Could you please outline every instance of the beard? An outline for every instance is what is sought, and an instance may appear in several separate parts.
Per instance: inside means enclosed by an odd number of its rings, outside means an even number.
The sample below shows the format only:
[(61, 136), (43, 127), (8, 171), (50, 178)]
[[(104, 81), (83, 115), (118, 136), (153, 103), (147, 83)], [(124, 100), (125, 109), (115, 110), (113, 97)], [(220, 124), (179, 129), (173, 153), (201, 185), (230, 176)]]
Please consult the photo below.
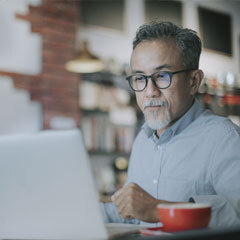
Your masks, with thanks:
[[(160, 100), (152, 100), (150, 101), (145, 101), (143, 105), (143, 110), (145, 121), (149, 127), (153, 129), (154, 130), (160, 130), (166, 127), (171, 121), (170, 113), (168, 109), (168, 103)], [(161, 107), (155, 110), (148, 110), (150, 109), (146, 108), (150, 106), (159, 106)]]

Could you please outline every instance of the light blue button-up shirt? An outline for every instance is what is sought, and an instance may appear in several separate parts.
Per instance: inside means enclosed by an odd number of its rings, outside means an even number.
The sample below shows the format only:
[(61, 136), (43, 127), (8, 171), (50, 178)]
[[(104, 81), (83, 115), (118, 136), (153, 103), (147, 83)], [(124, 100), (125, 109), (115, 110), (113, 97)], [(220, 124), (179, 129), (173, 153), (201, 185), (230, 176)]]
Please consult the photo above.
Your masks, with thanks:
[[(202, 108), (196, 99), (191, 108), (174, 124), (163, 132), (159, 139), (156, 135), (155, 131), (144, 124), (141, 130), (135, 140), (132, 151), (128, 173), (128, 178), (126, 183), (133, 182), (137, 184), (147, 192), (156, 198), (168, 201), (178, 202), (187, 201), (191, 198), (197, 203), (208, 203), (212, 205), (212, 215), (210, 226), (214, 227), (240, 225), (240, 128), (235, 125), (226, 118), (214, 115), (209, 111)], [(113, 203), (109, 203), (102, 206), (105, 222), (122, 222), (143, 223), (136, 219), (130, 221), (123, 219), (119, 216)]]

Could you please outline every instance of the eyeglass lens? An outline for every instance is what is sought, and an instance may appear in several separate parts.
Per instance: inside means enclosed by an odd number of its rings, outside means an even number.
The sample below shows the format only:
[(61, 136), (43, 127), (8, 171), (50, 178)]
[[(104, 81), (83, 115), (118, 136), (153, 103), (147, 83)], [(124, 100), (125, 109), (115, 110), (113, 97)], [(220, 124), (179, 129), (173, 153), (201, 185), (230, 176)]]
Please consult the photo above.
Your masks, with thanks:
[[(160, 72), (153, 74), (151, 77), (152, 79), (155, 83), (158, 88), (165, 88), (169, 87), (171, 81), (171, 77), (169, 73), (165, 72)], [(147, 77), (143, 75), (133, 75), (132, 77), (131, 75), (130, 82), (131, 86), (134, 90), (139, 91), (144, 90), (147, 84)]]

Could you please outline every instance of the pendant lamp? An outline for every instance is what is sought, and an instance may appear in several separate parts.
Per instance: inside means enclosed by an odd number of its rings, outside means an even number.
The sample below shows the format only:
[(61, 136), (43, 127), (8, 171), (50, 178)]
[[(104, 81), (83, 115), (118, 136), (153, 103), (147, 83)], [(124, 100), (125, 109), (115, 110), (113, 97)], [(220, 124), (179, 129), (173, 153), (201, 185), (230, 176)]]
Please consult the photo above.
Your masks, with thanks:
[(66, 70), (76, 73), (90, 73), (102, 71), (104, 69), (104, 65), (102, 61), (98, 58), (89, 52), (87, 44), (87, 41), (84, 41), (81, 46), (80, 52), (79, 56), (74, 59), (67, 62), (65, 66)]

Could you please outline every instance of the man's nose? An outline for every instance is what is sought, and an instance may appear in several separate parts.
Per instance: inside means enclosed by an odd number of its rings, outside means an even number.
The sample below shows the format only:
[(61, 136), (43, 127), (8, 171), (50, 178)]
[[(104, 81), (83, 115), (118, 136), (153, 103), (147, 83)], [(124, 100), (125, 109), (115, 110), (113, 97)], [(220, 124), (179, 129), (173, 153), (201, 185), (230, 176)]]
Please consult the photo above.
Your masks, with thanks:
[(159, 89), (156, 87), (154, 85), (151, 79), (149, 77), (148, 80), (146, 90), (146, 96), (149, 97), (159, 96), (160, 94), (160, 89)]

